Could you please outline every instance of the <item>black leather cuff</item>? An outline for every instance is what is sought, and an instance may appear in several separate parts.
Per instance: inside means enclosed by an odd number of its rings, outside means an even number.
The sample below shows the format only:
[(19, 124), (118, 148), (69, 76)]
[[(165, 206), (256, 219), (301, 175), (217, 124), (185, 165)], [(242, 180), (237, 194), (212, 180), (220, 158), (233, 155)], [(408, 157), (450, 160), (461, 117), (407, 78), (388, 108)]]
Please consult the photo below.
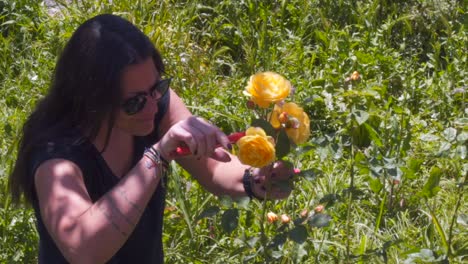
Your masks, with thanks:
[(261, 200), (263, 199), (259, 197), (254, 194), (252, 188), (252, 175), (250, 169), (246, 169), (243, 176), (243, 184), (245, 191), (247, 195), (250, 199), (255, 198)]

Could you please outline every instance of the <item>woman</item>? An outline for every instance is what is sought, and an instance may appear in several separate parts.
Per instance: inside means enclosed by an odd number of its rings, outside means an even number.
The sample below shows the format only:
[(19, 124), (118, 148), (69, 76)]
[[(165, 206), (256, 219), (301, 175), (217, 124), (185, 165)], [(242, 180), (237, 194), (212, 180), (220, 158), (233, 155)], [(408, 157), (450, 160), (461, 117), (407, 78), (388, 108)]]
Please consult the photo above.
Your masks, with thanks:
[[(245, 180), (249, 170), (225, 150), (231, 148), (227, 137), (216, 127), (202, 119), (191, 115), (178, 96), (169, 88), (170, 78), (164, 76), (164, 66), (160, 55), (148, 38), (131, 23), (119, 17), (111, 15), (100, 15), (83, 23), (71, 37), (58, 61), (50, 90), (25, 123), (17, 160), (10, 178), (10, 186), (14, 200), (18, 202), (22, 195), (32, 204), (36, 214), (38, 231), (40, 238), (39, 263), (128, 263), (163, 263), (163, 257), (161, 237), (167, 162), (174, 160), (195, 177), (206, 189), (215, 194), (265, 197), (265, 182), (273, 172), (276, 179), (287, 178), (293, 172), (280, 163), (276, 163), (272, 171), (253, 170), (254, 181)], [(175, 150), (178, 146), (187, 146), (193, 154), (185, 157), (178, 156)], [(290, 193), (273, 190), (267, 195), (272, 198), (286, 198)]]

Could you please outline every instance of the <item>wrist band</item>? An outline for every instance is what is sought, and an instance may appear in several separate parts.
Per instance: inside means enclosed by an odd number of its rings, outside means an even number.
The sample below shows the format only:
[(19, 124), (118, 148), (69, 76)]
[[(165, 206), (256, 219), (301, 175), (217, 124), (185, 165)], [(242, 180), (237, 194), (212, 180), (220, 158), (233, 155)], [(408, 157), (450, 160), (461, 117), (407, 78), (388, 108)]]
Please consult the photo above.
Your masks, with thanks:
[(150, 147), (146, 148), (145, 147), (144, 155), (151, 159), (156, 165), (160, 165), (165, 169), (167, 170), (169, 166), (169, 164), (153, 146)]
[[(164, 185), (163, 177), (164, 177), (163, 173), (167, 170), (168, 166), (167, 162), (162, 159), (160, 154), (157, 150), (152, 147), (148, 147), (150, 148), (146, 148), (143, 154), (143, 156), (147, 157), (151, 162), (153, 166), (149, 165), (147, 168), (150, 169), (154, 166), (155, 167), (157, 168), (159, 172), (159, 176), (160, 176), (162, 180), (162, 184)], [(156, 174), (155, 177), (157, 177)]]
[(255, 195), (255, 194), (252, 189), (252, 175), (250, 169), (246, 169), (243, 176), (243, 183), (244, 189), (247, 195), (250, 199), (255, 198), (259, 200), (263, 200), (263, 199)]

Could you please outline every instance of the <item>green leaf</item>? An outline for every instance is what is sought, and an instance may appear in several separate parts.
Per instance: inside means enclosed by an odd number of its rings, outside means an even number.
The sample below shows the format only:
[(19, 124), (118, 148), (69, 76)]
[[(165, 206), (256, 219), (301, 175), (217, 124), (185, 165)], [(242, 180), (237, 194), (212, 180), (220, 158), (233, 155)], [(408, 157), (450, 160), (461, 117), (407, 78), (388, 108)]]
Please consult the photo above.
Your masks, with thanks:
[(230, 208), (233, 206), (233, 201), (231, 197), (227, 195), (224, 195), (219, 198), (220, 204), (223, 206), (221, 207)]
[(257, 243), (260, 239), (260, 237), (259, 236), (255, 236), (247, 240), (247, 244), (252, 248), (254, 248)]
[(412, 170), (412, 171), (416, 173), (419, 172), (421, 166), (423, 162), (424, 161), (420, 159), (410, 158), (407, 163), (408, 168)]
[(355, 110), (353, 113), (354, 116), (359, 125), (361, 125), (367, 121), (369, 117), (370, 116), (368, 112), (360, 110)]
[(238, 207), (243, 209), (247, 209), (250, 202), (250, 198), (246, 196), (242, 196), (244, 197), (239, 197), (233, 198), (234, 202), (236, 203)]
[(213, 53), (212, 58), (216, 58), (225, 53), (231, 50), (232, 49), (226, 46), (223, 46), (217, 50)]
[(277, 247), (282, 245), (286, 242), (287, 238), (285, 234), (283, 233), (278, 233), (273, 239), (270, 245), (272, 247)]
[(251, 122), (251, 126), (254, 127), (259, 127), (263, 129), (267, 135), (272, 136), (274, 139), (276, 136), (276, 131), (271, 124), (267, 121), (263, 119), (255, 119)]
[(316, 80), (312, 80), (310, 83), (310, 86), (320, 86), (324, 87), (325, 83), (325, 79), (314, 79)]
[(378, 178), (372, 178), (374, 177), (370, 178), (369, 185), (370, 189), (375, 193), (379, 193), (382, 188), (383, 188), (383, 184), (381, 182)]
[(448, 128), (443, 131), (443, 135), (446, 140), (450, 142), (454, 141), (456, 138), (457, 130), (454, 128), (450, 127)]
[(319, 200), (319, 203), (323, 204), (327, 204), (329, 206), (333, 205), (333, 204), (341, 199), (340, 195), (338, 194), (332, 193), (328, 193), (330, 194), (327, 194)]
[(319, 177), (324, 174), (323, 173), (321, 170), (315, 168), (311, 168), (313, 169), (303, 170), (298, 174), (296, 175), (299, 176), (303, 177), (306, 179), (310, 181), (314, 180), (318, 177)]
[(405, 177), (409, 179), (414, 179), (416, 178), (416, 174), (420, 171), (420, 168), (423, 162), (424, 161), (420, 159), (410, 158), (406, 163), (406, 167), (402, 168), (403, 172), (405, 173)]
[(464, 145), (458, 145), (456, 149), (456, 153), (460, 158), (464, 160), (467, 156), (467, 147)]
[(457, 223), (457, 224), (464, 225), (462, 226), (468, 227), (468, 215), (466, 214), (460, 214), (459, 216), (458, 214), (457, 221), (456, 219)]
[(316, 214), (309, 218), (308, 222), (310, 226), (320, 228), (328, 226), (331, 220), (331, 216), (327, 214), (323, 214), (319, 213), (321, 214)]
[(277, 260), (283, 257), (283, 251), (279, 251), (280, 250), (276, 251), (272, 251), (271, 254), (272, 257)]
[(224, 212), (224, 213), (221, 220), (221, 225), (224, 231), (228, 233), (230, 233), (236, 229), (238, 225), (239, 216), (239, 212), (238, 209), (229, 209)]
[(220, 210), (220, 208), (216, 206), (211, 206), (202, 211), (204, 212), (202, 212), (197, 218), (198, 220), (200, 219), (212, 217), (217, 214)]
[(293, 241), (299, 244), (300, 244), (304, 243), (307, 239), (308, 235), (307, 229), (302, 225), (298, 225), (291, 230), (289, 232), (289, 238)]
[(443, 152), (447, 152), (449, 149), (450, 151), (450, 149), (452, 145), (451, 143), (447, 142), (443, 141), (445, 142), (442, 142), (438, 151), (438, 153), (439, 155), (445, 153)]
[(276, 151), (276, 155), (278, 159), (280, 159), (287, 155), (290, 151), (290, 147), (291, 147), (290, 141), (286, 133), (285, 129), (281, 129), (277, 139), (276, 146), (275, 145)]
[(436, 141), (440, 138), (438, 136), (428, 133), (424, 134), (423, 133), (420, 137), (420, 140), (428, 142), (432, 141)]
[(440, 168), (433, 166), (430, 172), (430, 175), (428, 180), (424, 186), (422, 192), (422, 194), (428, 198), (431, 198), (435, 196), (439, 190), (440, 189), (439, 185), (440, 179), (442, 172)]
[(380, 138), (378, 133), (377, 132), (373, 127), (366, 123), (365, 122), (364, 126), (369, 133), (369, 136), (372, 141), (379, 147), (383, 147), (383, 144)]
[(461, 132), (457, 137), (457, 141), (461, 143), (463, 143), (468, 140), (468, 132)]

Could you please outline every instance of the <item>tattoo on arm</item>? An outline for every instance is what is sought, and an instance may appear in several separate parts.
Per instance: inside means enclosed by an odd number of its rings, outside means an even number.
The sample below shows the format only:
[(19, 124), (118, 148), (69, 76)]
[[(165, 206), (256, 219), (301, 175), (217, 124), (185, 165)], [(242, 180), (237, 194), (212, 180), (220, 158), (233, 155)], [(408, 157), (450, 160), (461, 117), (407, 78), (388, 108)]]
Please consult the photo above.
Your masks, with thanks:
[(118, 193), (123, 197), (125, 201), (131, 205), (134, 209), (141, 213), (144, 211), (137, 205), (137, 204), (130, 200), (127, 196), (127, 194), (125, 190), (120, 188), (117, 188)]
[(114, 222), (112, 213), (107, 210), (108, 209), (103, 206), (105, 205), (98, 205), (98, 208), (100, 212), (104, 215), (109, 222), (122, 236), (127, 237), (128, 237), (128, 234), (122, 230), (121, 229), (118, 224)]

